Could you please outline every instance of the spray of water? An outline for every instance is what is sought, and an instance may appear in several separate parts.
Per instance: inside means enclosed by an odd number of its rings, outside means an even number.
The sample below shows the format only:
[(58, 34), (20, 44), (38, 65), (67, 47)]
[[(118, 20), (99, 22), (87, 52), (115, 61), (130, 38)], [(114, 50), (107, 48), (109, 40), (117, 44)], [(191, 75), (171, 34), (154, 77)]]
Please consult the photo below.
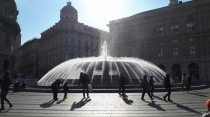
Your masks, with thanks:
[(62, 63), (57, 66), (51, 70), (40, 79), (37, 83), (40, 86), (48, 86), (52, 84), (56, 79), (60, 78), (64, 79), (64, 81), (68, 80), (72, 80), (73, 85), (75, 80), (79, 79), (80, 72), (84, 72), (88, 74), (89, 77), (91, 82), (94, 86), (94, 80), (98, 83), (96, 84), (105, 85), (110, 85), (114, 84), (114, 81), (118, 81), (119, 75), (122, 73), (128, 78), (131, 84), (135, 83), (137, 81), (139, 84), (143, 75), (153, 76), (156, 83), (161, 83), (164, 76), (165, 76), (165, 72), (152, 63), (148, 61), (141, 59), (137, 58), (125, 57), (120, 57), (118, 58), (109, 56), (107, 52), (107, 44), (105, 41), (102, 47), (102, 52), (101, 56), (97, 57), (78, 58), (69, 60)]

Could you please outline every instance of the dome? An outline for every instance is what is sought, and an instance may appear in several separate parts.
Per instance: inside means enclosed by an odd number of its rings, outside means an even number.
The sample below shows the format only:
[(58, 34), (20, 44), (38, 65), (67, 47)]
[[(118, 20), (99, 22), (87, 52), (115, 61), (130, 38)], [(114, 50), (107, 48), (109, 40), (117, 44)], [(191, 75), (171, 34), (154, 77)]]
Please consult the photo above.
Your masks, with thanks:
[(3, 16), (4, 14), (4, 16), (14, 20), (18, 19), (17, 18), (17, 16), (19, 12), (18, 12), (16, 4), (14, 0), (9, 0), (11, 1), (5, 0), (1, 2), (0, 3), (1, 3), (0, 6), (0, 11)]
[(77, 21), (78, 17), (78, 15), (77, 11), (71, 4), (71, 2), (67, 2), (67, 5), (65, 6), (61, 9), (60, 20), (72, 20)]

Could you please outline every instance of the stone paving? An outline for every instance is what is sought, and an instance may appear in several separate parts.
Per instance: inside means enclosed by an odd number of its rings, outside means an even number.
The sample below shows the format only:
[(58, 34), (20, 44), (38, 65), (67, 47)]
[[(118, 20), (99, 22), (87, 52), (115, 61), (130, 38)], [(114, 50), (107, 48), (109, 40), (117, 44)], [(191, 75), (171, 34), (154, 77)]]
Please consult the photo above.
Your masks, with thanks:
[(155, 98), (153, 103), (149, 98), (147, 94), (145, 94), (145, 101), (140, 100), (141, 98), (141, 93), (127, 93), (127, 97), (123, 97), (116, 93), (91, 93), (89, 99), (82, 99), (83, 97), (81, 93), (68, 93), (68, 98), (62, 101), (63, 94), (61, 93), (58, 94), (59, 100), (54, 102), (52, 100), (52, 93), (22, 92), (15, 93), (11, 92), (8, 95), (8, 99), (15, 105), (10, 110), (6, 102), (5, 105), (6, 111), (0, 112), (0, 116), (5, 117), (25, 117), (23, 116), (30, 117), (62, 117), (201, 117), (203, 113), (207, 111), (205, 104), (206, 100), (210, 97), (210, 88), (205, 89), (192, 91), (188, 92), (190, 93), (178, 91), (176, 92), (172, 92), (171, 98), (174, 102), (166, 102), (161, 99), (166, 92), (159, 92), (155, 93)]

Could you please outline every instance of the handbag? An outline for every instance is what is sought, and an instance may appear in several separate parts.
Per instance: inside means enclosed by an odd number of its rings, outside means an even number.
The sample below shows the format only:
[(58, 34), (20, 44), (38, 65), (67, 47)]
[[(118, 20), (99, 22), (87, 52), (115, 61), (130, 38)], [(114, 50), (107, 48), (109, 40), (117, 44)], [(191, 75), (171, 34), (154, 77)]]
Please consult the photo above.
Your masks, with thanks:
[(92, 85), (90, 84), (89, 83), (88, 88), (89, 92), (92, 92), (93, 88), (92, 90)]

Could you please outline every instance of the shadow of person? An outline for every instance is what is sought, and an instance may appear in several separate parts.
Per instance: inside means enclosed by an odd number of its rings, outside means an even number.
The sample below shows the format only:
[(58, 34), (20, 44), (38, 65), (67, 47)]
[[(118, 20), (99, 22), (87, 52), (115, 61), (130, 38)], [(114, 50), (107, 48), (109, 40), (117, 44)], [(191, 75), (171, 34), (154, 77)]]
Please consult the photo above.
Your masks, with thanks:
[(122, 98), (125, 103), (129, 105), (131, 105), (133, 102), (133, 100), (129, 100), (127, 95), (125, 96), (122, 97)]
[(192, 109), (187, 106), (182, 105), (174, 102), (171, 103), (174, 104), (178, 107), (178, 108), (183, 109), (190, 112), (198, 114), (203, 114)]
[(55, 103), (59, 104), (63, 102), (63, 100), (64, 102), (66, 98), (63, 98), (63, 99)]
[(160, 97), (156, 96), (155, 97), (154, 95), (155, 99), (163, 100), (164, 102), (164, 99)]
[(10, 111), (10, 109), (2, 111), (0, 111), (0, 113), (5, 113)]
[(150, 106), (157, 109), (157, 110), (164, 111), (166, 110), (164, 109), (159, 105), (155, 104), (155, 102), (153, 100), (152, 103), (149, 103), (148, 106)]
[(73, 111), (74, 109), (83, 107), (86, 103), (90, 102), (92, 100), (90, 98), (86, 98), (84, 99), (85, 98), (82, 99), (78, 102), (77, 103), (75, 102), (73, 103), (70, 110)]
[(188, 92), (190, 94), (199, 96), (204, 97), (208, 97), (208, 96), (196, 93)]
[(49, 100), (51, 101), (41, 104), (40, 103), (40, 107), (44, 108), (48, 108), (53, 105), (54, 101), (55, 100)]

